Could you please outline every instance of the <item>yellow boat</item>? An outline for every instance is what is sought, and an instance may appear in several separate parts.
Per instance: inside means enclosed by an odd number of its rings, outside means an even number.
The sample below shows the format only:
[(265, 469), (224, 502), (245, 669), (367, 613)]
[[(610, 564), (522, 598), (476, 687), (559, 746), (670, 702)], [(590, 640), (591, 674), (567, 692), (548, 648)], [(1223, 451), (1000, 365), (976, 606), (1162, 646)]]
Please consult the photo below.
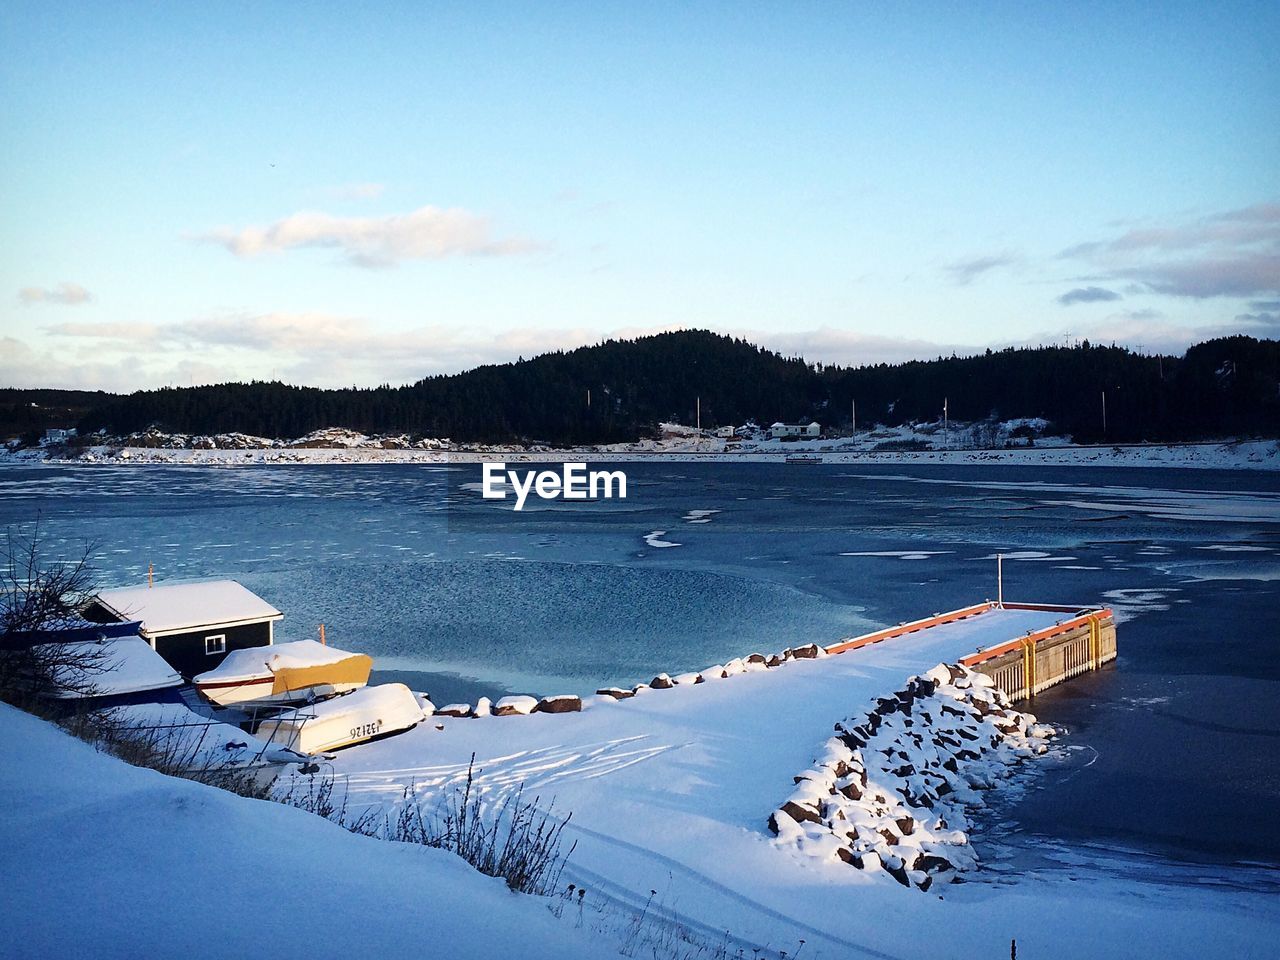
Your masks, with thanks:
[(372, 659), (366, 655), (347, 652), (309, 639), (231, 651), (219, 666), (194, 678), (196, 689), (207, 699), (218, 706), (263, 705), (285, 705), (321, 699), (361, 688), (367, 684), (372, 667)]

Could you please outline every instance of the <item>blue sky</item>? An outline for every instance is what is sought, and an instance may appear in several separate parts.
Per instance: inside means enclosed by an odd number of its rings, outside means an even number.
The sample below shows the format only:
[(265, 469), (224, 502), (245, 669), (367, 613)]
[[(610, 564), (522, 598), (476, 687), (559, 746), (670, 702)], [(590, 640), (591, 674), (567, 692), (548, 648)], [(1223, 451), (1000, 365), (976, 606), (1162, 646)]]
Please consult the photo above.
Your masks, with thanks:
[(122, 388), (268, 377), (321, 385), (393, 383), (617, 336), (683, 327), (712, 328), (825, 362), (859, 363), (1081, 337), (1178, 352), (1193, 340), (1234, 331), (1274, 337), (1280, 328), (1280, 8), (1273, 4), (483, 4), (10, 4), (0, 10), (0, 384)]

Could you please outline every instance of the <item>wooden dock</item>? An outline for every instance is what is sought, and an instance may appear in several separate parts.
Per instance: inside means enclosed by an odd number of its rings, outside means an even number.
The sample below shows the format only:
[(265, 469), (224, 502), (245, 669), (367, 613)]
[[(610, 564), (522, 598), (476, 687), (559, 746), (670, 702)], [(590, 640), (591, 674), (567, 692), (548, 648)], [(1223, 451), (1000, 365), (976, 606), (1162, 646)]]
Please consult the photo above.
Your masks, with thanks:
[(1084, 607), (1049, 604), (986, 602), (878, 631), (844, 641), (827, 648), (828, 654), (839, 654), (889, 640), (944, 632), (951, 625), (976, 625), (984, 616), (1003, 611), (1030, 611), (1062, 615), (1050, 625), (1015, 636), (995, 637), (988, 632), (981, 649), (960, 658), (958, 662), (988, 676), (1014, 701), (1030, 699), (1043, 690), (1114, 661), (1117, 655), (1116, 625), (1113, 611), (1105, 607)]

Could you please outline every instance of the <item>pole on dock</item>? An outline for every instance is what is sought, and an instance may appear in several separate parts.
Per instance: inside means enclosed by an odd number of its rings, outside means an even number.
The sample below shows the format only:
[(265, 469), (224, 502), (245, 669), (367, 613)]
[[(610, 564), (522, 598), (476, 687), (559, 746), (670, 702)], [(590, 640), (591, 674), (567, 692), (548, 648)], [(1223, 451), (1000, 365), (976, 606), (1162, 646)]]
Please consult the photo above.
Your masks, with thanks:
[(997, 606), (1003, 608), (1003, 599), (1002, 554), (997, 553)]
[(148, 588), (152, 587), (154, 582), (154, 569), (153, 564), (149, 563), (148, 568)]
[(325, 628), (324, 623), (320, 623), (319, 628), (319, 642), (323, 645), (327, 645), (326, 639)]

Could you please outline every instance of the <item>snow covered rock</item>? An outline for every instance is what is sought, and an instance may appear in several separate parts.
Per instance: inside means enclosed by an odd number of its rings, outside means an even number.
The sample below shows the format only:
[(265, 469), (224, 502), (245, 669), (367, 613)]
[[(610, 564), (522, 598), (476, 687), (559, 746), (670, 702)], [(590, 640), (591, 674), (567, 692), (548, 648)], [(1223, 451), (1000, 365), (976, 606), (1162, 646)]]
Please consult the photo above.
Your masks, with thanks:
[(435, 711), (436, 715), (440, 716), (458, 718), (465, 718), (473, 716), (472, 709), (470, 704), (462, 703), (452, 703), (440, 708)]
[(1058, 730), (1010, 708), (1005, 694), (988, 678), (961, 666), (942, 664), (920, 677), (911, 677), (901, 691), (876, 699), (864, 715), (839, 722), (814, 767), (797, 775), (792, 795), (769, 817), (769, 826), (780, 844), (822, 860), (837, 859), (865, 871), (881, 872), (901, 885), (922, 890), (978, 865), (968, 840), (969, 814), (982, 804), (982, 794), (1013, 774), (1018, 765), (1047, 751), (1047, 742)]
[(538, 708), (539, 702), (535, 697), (515, 695), (501, 698), (492, 708), (492, 715), (500, 717), (507, 716), (528, 715)]
[(628, 699), (635, 696), (636, 691), (617, 687), (606, 687), (595, 690), (596, 695), (611, 697), (616, 700)]
[(665, 673), (661, 673), (654, 677), (649, 686), (654, 689), (669, 689), (675, 685), (675, 681)]
[(574, 712), (580, 712), (582, 708), (582, 701), (580, 697), (572, 695), (558, 695), (543, 698), (539, 700), (534, 708), (535, 712), (555, 714)]

